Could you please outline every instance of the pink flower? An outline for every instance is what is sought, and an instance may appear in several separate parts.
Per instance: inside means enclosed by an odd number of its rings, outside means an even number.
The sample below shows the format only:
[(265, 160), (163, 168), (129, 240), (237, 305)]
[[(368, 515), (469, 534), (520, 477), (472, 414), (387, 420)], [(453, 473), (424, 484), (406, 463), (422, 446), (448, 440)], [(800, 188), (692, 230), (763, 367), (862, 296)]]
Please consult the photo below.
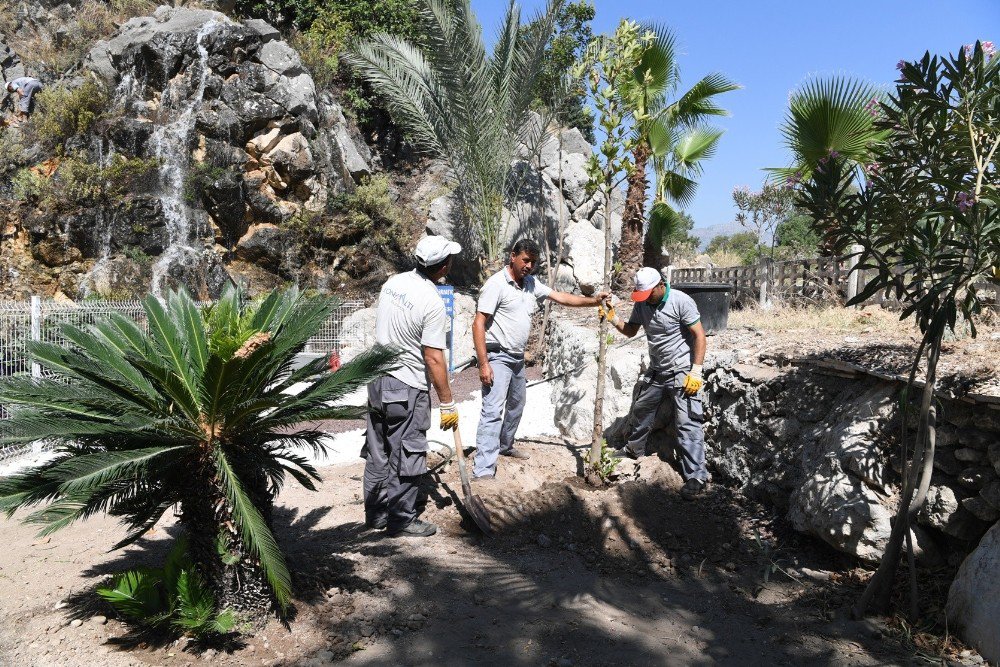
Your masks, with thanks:
[(896, 65), (896, 69), (901, 72), (902, 72), (906, 64), (905, 60), (900, 59), (897, 63)]
[(965, 212), (975, 204), (975, 196), (971, 193), (959, 192), (956, 197), (956, 202), (958, 207), (961, 212)]

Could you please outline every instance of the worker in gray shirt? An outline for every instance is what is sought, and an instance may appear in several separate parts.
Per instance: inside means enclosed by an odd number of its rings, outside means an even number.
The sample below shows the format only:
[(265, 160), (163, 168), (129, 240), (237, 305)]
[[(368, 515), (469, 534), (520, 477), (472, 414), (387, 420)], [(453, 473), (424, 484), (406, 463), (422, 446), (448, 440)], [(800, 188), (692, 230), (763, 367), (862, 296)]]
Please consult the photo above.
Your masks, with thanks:
[(427, 432), (431, 417), (429, 384), (433, 384), (440, 401), (440, 425), (443, 430), (458, 428), (458, 416), (451, 390), (443, 351), (446, 347), (446, 308), (434, 284), (447, 276), (454, 255), (461, 251), (460, 245), (439, 236), (427, 236), (418, 243), (414, 253), (418, 265), (416, 269), (393, 276), (382, 286), (376, 308), (375, 337), (378, 344), (396, 348), (399, 352), (398, 366), (368, 385), (368, 409), (363, 456), (366, 460), (363, 482), (366, 526), (376, 529), (386, 529), (390, 536), (428, 537), (436, 532), (436, 525), (416, 518), (416, 504), (421, 474), (426, 472)]
[(636, 459), (646, 454), (646, 443), (654, 422), (657, 410), (663, 401), (669, 401), (674, 410), (677, 441), (685, 483), (681, 491), (683, 497), (692, 500), (707, 489), (708, 475), (705, 463), (703, 428), (704, 414), (700, 391), (704, 383), (702, 369), (706, 348), (706, 338), (697, 306), (691, 297), (669, 286), (655, 268), (643, 267), (635, 274), (635, 289), (630, 296), (635, 305), (627, 323), (618, 318), (609, 302), (599, 307), (599, 317), (606, 317), (619, 332), (630, 338), (636, 335), (641, 327), (645, 331), (648, 344), (650, 365), (636, 389), (628, 422), (627, 443), (613, 453), (615, 457)]
[(8, 82), (6, 86), (7, 92), (18, 95), (17, 110), (17, 117), (21, 120), (26, 120), (28, 116), (32, 113), (34, 105), (34, 94), (43, 88), (42, 83), (34, 77), (18, 77)]
[(543, 300), (547, 299), (562, 305), (579, 307), (599, 305), (609, 294), (604, 292), (588, 297), (553, 290), (530, 275), (538, 263), (539, 247), (534, 241), (523, 239), (513, 245), (507, 266), (489, 278), (481, 289), (473, 326), (473, 341), (478, 360), (482, 387), (482, 410), (477, 432), (477, 448), (474, 465), (474, 479), (482, 481), (494, 479), (499, 455), (527, 460), (528, 455), (514, 448), (515, 434), (521, 418), (526, 398), (526, 385), (524, 353), (531, 326), (532, 317)]

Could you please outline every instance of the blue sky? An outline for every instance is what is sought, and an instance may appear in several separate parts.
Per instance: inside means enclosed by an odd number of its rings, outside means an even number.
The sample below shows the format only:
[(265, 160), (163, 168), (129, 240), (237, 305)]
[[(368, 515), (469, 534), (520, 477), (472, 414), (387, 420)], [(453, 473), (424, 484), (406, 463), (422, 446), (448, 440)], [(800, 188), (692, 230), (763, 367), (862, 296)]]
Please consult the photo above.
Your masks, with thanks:
[[(595, 33), (612, 31), (622, 17), (665, 23), (679, 36), (682, 86), (690, 85), (711, 71), (721, 72), (745, 88), (722, 97), (723, 105), (733, 114), (717, 124), (726, 131), (716, 155), (707, 165), (696, 198), (688, 209), (698, 228), (732, 222), (735, 216), (730, 193), (738, 185), (760, 186), (765, 175), (760, 168), (785, 165), (789, 160), (778, 129), (785, 112), (788, 94), (811, 75), (849, 74), (888, 87), (895, 77), (897, 60), (918, 58), (926, 51), (945, 54), (977, 39), (1000, 41), (1000, 0), (835, 0), (831, 2), (806, 2), (786, 0), (673, 2), (628, 0), (592, 0), (596, 6)], [(502, 0), (471, 0), (487, 35), (492, 35), (508, 4)], [(519, 0), (524, 16), (544, 6), (544, 0)]]

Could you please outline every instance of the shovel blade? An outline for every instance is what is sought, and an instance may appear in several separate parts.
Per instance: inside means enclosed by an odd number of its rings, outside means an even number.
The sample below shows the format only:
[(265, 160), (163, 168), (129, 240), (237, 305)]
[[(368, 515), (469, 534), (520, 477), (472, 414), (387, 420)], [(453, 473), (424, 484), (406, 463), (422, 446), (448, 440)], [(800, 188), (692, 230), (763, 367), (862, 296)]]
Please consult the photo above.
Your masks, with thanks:
[(488, 536), (492, 536), (494, 532), (492, 524), (491, 516), (485, 505), (479, 497), (475, 495), (467, 495), (465, 498), (465, 504), (466, 508), (476, 524), (482, 532)]

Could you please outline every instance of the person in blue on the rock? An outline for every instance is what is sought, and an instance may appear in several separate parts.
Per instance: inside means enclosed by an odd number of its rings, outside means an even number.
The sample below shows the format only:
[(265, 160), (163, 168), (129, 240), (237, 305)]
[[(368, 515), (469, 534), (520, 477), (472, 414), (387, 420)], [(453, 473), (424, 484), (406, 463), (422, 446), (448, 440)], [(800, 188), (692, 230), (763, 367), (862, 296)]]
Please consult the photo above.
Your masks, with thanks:
[(669, 400), (674, 409), (677, 441), (685, 483), (681, 491), (683, 498), (692, 499), (706, 492), (709, 477), (706, 466), (703, 431), (704, 412), (700, 391), (704, 383), (702, 367), (706, 350), (706, 338), (697, 306), (691, 296), (670, 287), (655, 268), (643, 267), (636, 272), (631, 300), (635, 303), (628, 321), (624, 322), (615, 313), (609, 302), (599, 307), (599, 316), (607, 319), (621, 333), (630, 338), (636, 335), (641, 327), (645, 332), (648, 343), (650, 366), (638, 383), (627, 425), (626, 444), (613, 452), (614, 457), (638, 459), (646, 454), (646, 442), (652, 429), (658, 407), (665, 400)]
[(6, 86), (7, 92), (18, 95), (17, 108), (17, 117), (19, 121), (23, 121), (27, 119), (33, 111), (34, 105), (34, 94), (43, 88), (43, 84), (37, 79), (25, 76), (14, 79), (8, 82)]

